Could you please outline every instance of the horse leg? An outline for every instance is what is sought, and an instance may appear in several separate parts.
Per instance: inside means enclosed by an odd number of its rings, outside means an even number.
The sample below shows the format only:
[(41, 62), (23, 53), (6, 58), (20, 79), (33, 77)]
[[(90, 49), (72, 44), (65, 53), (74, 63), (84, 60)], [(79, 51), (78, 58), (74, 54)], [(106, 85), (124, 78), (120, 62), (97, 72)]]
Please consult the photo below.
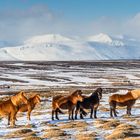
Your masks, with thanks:
[(52, 120), (54, 120), (54, 112), (56, 111), (52, 110)]
[(69, 115), (68, 119), (71, 120), (72, 118), (72, 108), (70, 106), (68, 113), (69, 111)]
[(10, 125), (10, 116), (11, 114), (9, 112), (8, 117), (8, 125)]
[(95, 107), (94, 105), (94, 118), (98, 118), (97, 117), (96, 113), (97, 115), (97, 109), (99, 105), (98, 103)]
[(113, 108), (114, 116), (117, 117), (116, 110), (116, 108)]
[(75, 119), (77, 119), (77, 115), (80, 109), (80, 107), (79, 103), (77, 103), (75, 113)]
[(32, 120), (31, 119), (30, 117), (31, 113), (31, 110), (29, 110), (27, 116), (28, 121)]
[(74, 120), (74, 116), (73, 118), (74, 112), (74, 107), (72, 110), (72, 120)]
[(10, 119), (11, 117), (11, 126), (15, 126), (15, 121), (17, 112), (12, 112), (11, 115)]
[(127, 114), (130, 115), (131, 115), (131, 106), (127, 106)]
[(81, 108), (80, 111), (80, 119), (84, 119)]
[(111, 106), (110, 109), (110, 117), (113, 117), (113, 110)]
[(97, 118), (96, 113), (97, 113), (97, 109), (94, 109), (94, 118)]
[(79, 111), (80, 110), (76, 109), (75, 114), (75, 119), (77, 119), (77, 115)]
[(93, 108), (91, 108), (91, 111), (90, 118), (94, 118), (92, 117), (93, 115)]
[(59, 120), (58, 115), (58, 110), (56, 108), (55, 112), (55, 116), (57, 120)]

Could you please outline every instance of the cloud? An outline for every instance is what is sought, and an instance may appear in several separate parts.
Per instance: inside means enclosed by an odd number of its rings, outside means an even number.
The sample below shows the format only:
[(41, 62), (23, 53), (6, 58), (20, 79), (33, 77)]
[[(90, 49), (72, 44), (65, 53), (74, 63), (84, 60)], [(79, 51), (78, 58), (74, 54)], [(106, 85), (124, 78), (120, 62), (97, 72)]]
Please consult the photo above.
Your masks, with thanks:
[(102, 32), (105, 33), (112, 35), (124, 34), (136, 37), (140, 39), (140, 13), (128, 18), (124, 18), (122, 21), (120, 18), (112, 17), (105, 16), (97, 18), (93, 20), (83, 20), (85, 19), (77, 20), (69, 19), (66, 13), (59, 13), (59, 11), (55, 12), (53, 10), (49, 9), (48, 5), (43, 4), (45, 5), (35, 5), (27, 9), (12, 9), (0, 10), (0, 40), (24, 40), (32, 36), (37, 35), (53, 33), (57, 33), (65, 35), (76, 35), (83, 36), (90, 35)]
[(47, 5), (38, 5), (36, 6), (32, 6), (31, 8), (24, 10), (19, 9), (13, 10), (12, 11), (9, 9), (4, 11), (0, 11), (0, 31), (0, 39), (14, 39), (18, 38), (19, 39), (28, 37), (33, 35), (47, 33), (45, 32), (49, 32), (51, 24), (53, 27), (53, 25), (57, 19), (57, 15), (51, 11), (49, 10)]

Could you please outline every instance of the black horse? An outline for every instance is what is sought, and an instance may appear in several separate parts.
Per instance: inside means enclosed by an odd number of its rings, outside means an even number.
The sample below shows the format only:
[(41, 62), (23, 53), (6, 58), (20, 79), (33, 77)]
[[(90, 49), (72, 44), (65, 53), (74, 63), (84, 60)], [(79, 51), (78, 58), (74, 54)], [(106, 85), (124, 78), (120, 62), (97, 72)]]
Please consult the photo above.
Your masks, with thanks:
[(91, 118), (93, 118), (92, 115), (93, 117), (93, 109), (94, 111), (94, 118), (95, 118), (97, 118), (97, 116), (96, 116), (98, 105), (99, 107), (100, 100), (102, 97), (102, 90), (103, 92), (102, 88), (97, 88), (92, 94), (92, 95), (88, 97), (89, 96), (84, 96), (84, 98), (82, 102), (78, 101), (76, 107), (75, 115), (75, 119), (77, 119), (77, 115), (79, 111), (80, 113), (80, 118), (83, 119), (83, 115), (87, 116), (86, 115), (87, 113), (83, 110), (85, 109), (91, 109), (90, 119)]

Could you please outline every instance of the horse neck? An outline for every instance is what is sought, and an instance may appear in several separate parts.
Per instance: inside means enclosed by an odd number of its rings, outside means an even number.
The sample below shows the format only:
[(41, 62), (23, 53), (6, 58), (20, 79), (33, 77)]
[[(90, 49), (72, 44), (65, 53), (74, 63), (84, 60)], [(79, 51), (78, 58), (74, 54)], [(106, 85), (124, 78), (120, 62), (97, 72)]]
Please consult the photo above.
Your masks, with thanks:
[(30, 98), (29, 101), (32, 105), (36, 105), (37, 104), (35, 95), (34, 97)]
[(94, 98), (98, 98), (99, 100), (98, 94), (97, 93), (93, 93), (90, 97), (91, 99)]
[(15, 95), (11, 97), (11, 102), (16, 106), (18, 106), (20, 102), (19, 99), (18, 95)]
[(69, 98), (70, 100), (73, 104), (77, 104), (78, 100), (77, 97), (76, 97), (73, 95), (72, 94)]
[(137, 100), (139, 97), (140, 99), (140, 90), (133, 90), (127, 93), (132, 93), (130, 94), (134, 97), (133, 98)]

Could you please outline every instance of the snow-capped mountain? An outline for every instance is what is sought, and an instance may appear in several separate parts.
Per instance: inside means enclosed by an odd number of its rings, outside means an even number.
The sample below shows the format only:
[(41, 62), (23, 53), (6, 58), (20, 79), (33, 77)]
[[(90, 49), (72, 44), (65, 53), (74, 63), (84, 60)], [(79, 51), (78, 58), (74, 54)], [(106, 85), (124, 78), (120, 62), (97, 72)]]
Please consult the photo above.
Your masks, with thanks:
[(113, 39), (108, 35), (101, 33), (100, 34), (92, 36), (90, 36), (86, 39), (91, 42), (95, 42), (102, 43), (114, 46), (124, 46), (124, 43), (122, 41)]
[(99, 60), (120, 59), (140, 59), (140, 50), (139, 41), (128, 39), (126, 39), (122, 37), (112, 37), (106, 34), (101, 33), (97, 35), (93, 36), (86, 37), (85, 39), (70, 38), (57, 34), (50, 34), (46, 35), (36, 36), (24, 41), (21, 46), (9, 47), (1, 48), (0, 51), (0, 60), (28, 60), (32, 61), (39, 60)]

